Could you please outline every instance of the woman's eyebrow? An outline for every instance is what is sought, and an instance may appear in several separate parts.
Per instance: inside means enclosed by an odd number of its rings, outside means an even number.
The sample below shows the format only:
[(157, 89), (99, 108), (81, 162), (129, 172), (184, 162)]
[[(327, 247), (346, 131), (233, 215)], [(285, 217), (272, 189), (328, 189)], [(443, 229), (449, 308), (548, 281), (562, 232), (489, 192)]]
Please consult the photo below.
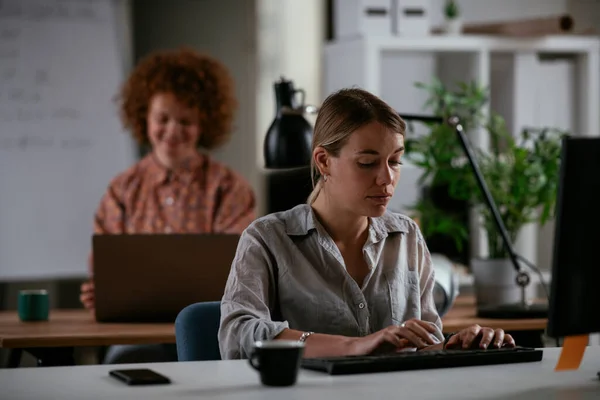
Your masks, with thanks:
[[(356, 154), (363, 155), (379, 155), (379, 152), (375, 150), (369, 149), (367, 149), (356, 152)], [(394, 151), (394, 153), (398, 153), (405, 150), (405, 146), (401, 146)]]

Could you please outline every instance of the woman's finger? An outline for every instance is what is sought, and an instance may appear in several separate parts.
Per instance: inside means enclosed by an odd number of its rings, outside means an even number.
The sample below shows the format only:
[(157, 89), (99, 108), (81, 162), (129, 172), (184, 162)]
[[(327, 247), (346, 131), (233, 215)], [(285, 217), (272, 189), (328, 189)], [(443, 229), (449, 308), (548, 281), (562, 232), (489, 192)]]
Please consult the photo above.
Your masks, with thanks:
[(493, 347), (498, 348), (502, 347), (503, 344), (505, 339), (505, 335), (504, 330), (500, 329), (496, 329), (494, 335)]
[(446, 344), (445, 348), (448, 349), (459, 348), (461, 347), (461, 343), (460, 334), (455, 334), (453, 335), (452, 335)]
[(90, 292), (94, 291), (94, 286), (93, 282), (86, 282), (81, 285), (81, 292)]
[(80, 301), (84, 306), (86, 308), (93, 308), (94, 304), (95, 297), (93, 293), (82, 293), (80, 296)]
[(410, 321), (402, 325), (410, 330), (416, 335), (422, 339), (426, 344), (433, 345), (438, 342), (434, 341), (429, 331), (424, 327), (420, 324), (415, 322)]
[(384, 333), (384, 338), (386, 342), (392, 345), (396, 348), (400, 348), (401, 347), (406, 346), (406, 339), (404, 339), (393, 333), (393, 332), (388, 331)]
[(405, 324), (412, 323), (410, 324), (414, 323), (417, 324), (422, 327), (429, 332), (433, 334), (435, 334), (438, 332), (438, 328), (433, 324), (422, 320), (416, 319), (411, 319), (407, 321), (406, 320)]
[(405, 326), (399, 326), (394, 333), (401, 338), (405, 338), (416, 347), (420, 349), (428, 346), (428, 343), (422, 338), (416, 334), (409, 328)]
[(515, 341), (511, 335), (509, 334), (505, 334), (504, 338), (504, 342), (503, 347), (508, 347), (512, 348), (516, 347), (516, 345)]
[(489, 328), (482, 328), (480, 331), (479, 336), (480, 338), (479, 343), (479, 347), (485, 349), (489, 347), (491, 345), (494, 338), (495, 332), (493, 329)]
[(475, 339), (479, 334), (482, 328), (479, 325), (475, 324), (459, 333), (462, 344), (463, 349), (466, 349), (470, 347)]

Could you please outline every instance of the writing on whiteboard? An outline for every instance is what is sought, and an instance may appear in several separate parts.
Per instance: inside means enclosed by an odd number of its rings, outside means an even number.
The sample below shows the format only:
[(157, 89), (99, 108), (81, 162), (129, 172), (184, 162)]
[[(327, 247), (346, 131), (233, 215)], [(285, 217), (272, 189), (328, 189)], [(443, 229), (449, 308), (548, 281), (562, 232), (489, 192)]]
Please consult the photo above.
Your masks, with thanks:
[(86, 138), (62, 138), (42, 137), (31, 135), (22, 135), (18, 137), (0, 137), (0, 150), (19, 150), (23, 151), (28, 150), (40, 150), (48, 148), (54, 148), (58, 147), (65, 150), (82, 150), (88, 148), (92, 145), (91, 140)]
[(36, 21), (75, 21), (88, 23), (93, 22), (101, 22), (101, 18), (96, 14), (93, 3), (98, 0), (60, 0), (37, 2), (17, 0), (4, 0), (0, 2), (0, 19), (16, 19)]
[(0, 174), (0, 280), (55, 279), (87, 276), (86, 262), (90, 249), (94, 213), (109, 181), (137, 160), (133, 141), (123, 133), (113, 97), (124, 76), (123, 63), (117, 20), (124, 20), (125, 0), (0, 0), (0, 171), (12, 171)]
[[(86, 123), (86, 108), (81, 106), (71, 95), (65, 94), (73, 83), (50, 59), (38, 58), (33, 62), (31, 52), (22, 52), (32, 40), (31, 30), (46, 24), (80, 23), (97, 25), (106, 15), (98, 12), (97, 0), (0, 0), (0, 124), (4, 127), (0, 132), (0, 150), (25, 150), (42, 149), (77, 150), (89, 148), (93, 141), (82, 133), (74, 137), (69, 131), (80, 129), (75, 127)], [(67, 128), (67, 124), (75, 124), (72, 129)], [(60, 99), (56, 94), (61, 92)]]

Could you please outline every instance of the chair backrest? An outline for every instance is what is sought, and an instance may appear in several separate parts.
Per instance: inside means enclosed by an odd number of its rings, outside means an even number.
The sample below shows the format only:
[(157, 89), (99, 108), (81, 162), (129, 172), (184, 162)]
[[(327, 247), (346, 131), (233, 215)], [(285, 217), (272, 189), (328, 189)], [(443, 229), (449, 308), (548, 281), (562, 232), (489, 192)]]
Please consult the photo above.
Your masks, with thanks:
[(175, 322), (176, 343), (178, 358), (179, 361), (198, 361), (219, 360), (221, 359), (218, 341), (218, 332), (220, 321), (220, 301), (214, 301), (212, 302), (204, 302), (192, 304), (184, 308), (178, 315)]
[(288, 210), (300, 204), (304, 204), (312, 191), (311, 170), (309, 165), (304, 167), (277, 169), (272, 169), (267, 171), (265, 177), (265, 188), (264, 190), (267, 213), (271, 213)]

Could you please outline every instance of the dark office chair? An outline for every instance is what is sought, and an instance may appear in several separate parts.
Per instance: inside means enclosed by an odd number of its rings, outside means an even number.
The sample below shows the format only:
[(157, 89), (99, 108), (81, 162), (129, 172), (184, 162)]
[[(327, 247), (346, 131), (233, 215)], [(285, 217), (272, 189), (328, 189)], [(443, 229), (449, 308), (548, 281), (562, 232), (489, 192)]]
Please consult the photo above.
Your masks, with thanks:
[(288, 210), (300, 204), (305, 203), (312, 190), (310, 166), (285, 169), (271, 169), (266, 171), (266, 201), (267, 213), (271, 213)]
[(177, 349), (178, 361), (198, 361), (221, 360), (218, 339), (218, 332), (220, 321), (220, 301), (214, 301), (212, 302), (203, 302), (191, 304), (183, 309), (178, 315), (175, 322), (176, 343)]

